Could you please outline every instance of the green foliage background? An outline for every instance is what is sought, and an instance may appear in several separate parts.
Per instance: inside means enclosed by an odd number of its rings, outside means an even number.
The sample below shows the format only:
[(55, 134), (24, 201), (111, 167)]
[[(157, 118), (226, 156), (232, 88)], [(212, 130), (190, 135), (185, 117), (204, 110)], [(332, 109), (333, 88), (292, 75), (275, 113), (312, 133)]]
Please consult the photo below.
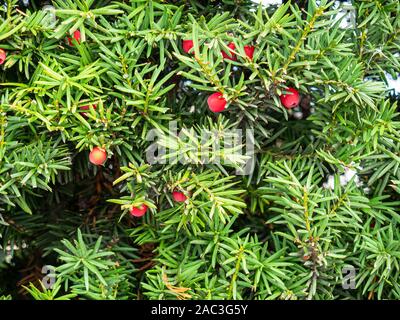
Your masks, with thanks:
[[(6, 299), (26, 297), (41, 299), (399, 299), (400, 232), (399, 227), (400, 142), (398, 101), (385, 83), (387, 73), (395, 77), (400, 73), (400, 3), (396, 0), (353, 1), (357, 19), (355, 29), (341, 29), (336, 19), (337, 9), (331, 1), (286, 2), (283, 6), (263, 8), (250, 1), (53, 0), (57, 22), (52, 20), (40, 1), (31, 2), (27, 8), (15, 0), (0, 1), (0, 47), (8, 53), (0, 73), (0, 297)], [(245, 158), (239, 157), (219, 165), (201, 163), (196, 156), (203, 142), (196, 140), (194, 150), (187, 143), (200, 130), (215, 130), (221, 134), (236, 128), (254, 129), (256, 167), (250, 176), (235, 175), (235, 170)], [(181, 136), (160, 141), (186, 161), (151, 165), (146, 162), (146, 150), (153, 143), (145, 138), (152, 128), (167, 133), (170, 121), (176, 121), (179, 130), (186, 129)], [(279, 96), (287, 86), (297, 87), (302, 96), (303, 119), (298, 120), (280, 104)], [(223, 92), (229, 103), (227, 110), (220, 114), (210, 113), (206, 98), (215, 91)], [(96, 167), (88, 162), (88, 151), (95, 146), (105, 147), (109, 157), (104, 166)], [(43, 265), (56, 266), (57, 281), (51, 290), (40, 287)], [(356, 267), (356, 289), (342, 289), (342, 268), (348, 265)], [(129, 217), (128, 208), (144, 202), (150, 207), (143, 219)], [(223, 60), (221, 54), (232, 40), (236, 46), (238, 61)], [(181, 45), (183, 39), (194, 39), (194, 54), (184, 54)], [(187, 203), (175, 203), (170, 195), (176, 189), (188, 195)], [(341, 185), (340, 177), (349, 170), (358, 171), (348, 184)], [(76, 30), (81, 31), (81, 41), (69, 45), (66, 38)], [(249, 60), (244, 53), (244, 45), (255, 45), (254, 59)], [(334, 189), (323, 187), (331, 174), (334, 178)], [(81, 106), (97, 104), (83, 116)], [(227, 161), (229, 151), (223, 148), (218, 156)]]

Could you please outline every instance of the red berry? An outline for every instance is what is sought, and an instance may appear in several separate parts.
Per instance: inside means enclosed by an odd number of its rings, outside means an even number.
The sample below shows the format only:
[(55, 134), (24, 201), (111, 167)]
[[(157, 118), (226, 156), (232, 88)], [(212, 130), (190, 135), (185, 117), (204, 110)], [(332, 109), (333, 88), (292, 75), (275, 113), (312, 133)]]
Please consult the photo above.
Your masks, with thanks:
[[(85, 106), (81, 106), (80, 109), (83, 110), (89, 110), (90, 108), (90, 106), (88, 105), (83, 105)], [(87, 113), (85, 112), (83, 112), (81, 113), (84, 118), (87, 118)], [(95, 111), (97, 107), (97, 105), (93, 104), (95, 105), (92, 105), (92, 107)]]
[(148, 208), (145, 204), (141, 204), (140, 206), (136, 207), (131, 207), (130, 210), (130, 214), (133, 216), (138, 217), (142, 217), (146, 212)]
[[(80, 38), (81, 34), (79, 30), (76, 30), (73, 35), (74, 39), (79, 43), (80, 42)], [(74, 46), (73, 41), (72, 43), (72, 39), (73, 38), (69, 37), (67, 39), (70, 46)]]
[(222, 51), (222, 55), (224, 59), (227, 59), (235, 61), (237, 60), (237, 58), (234, 52), (235, 48), (236, 48), (234, 43), (232, 42), (228, 44), (229, 52), (229, 54), (225, 53), (227, 52)]
[(6, 52), (4, 50), (0, 48), (0, 65), (1, 65), (5, 62), (6, 58)]
[(375, 228), (375, 224), (376, 226), (375, 221), (371, 221), (370, 226), (370, 228)]
[[(182, 42), (182, 46), (185, 53), (189, 53), (189, 51), (193, 48), (194, 44), (192, 40), (183, 40)], [(191, 53), (193, 54), (194, 52), (192, 51)]]
[(286, 94), (282, 94), (280, 97), (281, 102), (285, 108), (290, 109), (295, 107), (299, 104), (300, 100), (300, 96), (298, 91), (296, 89), (292, 88), (285, 89), (285, 91), (290, 93)]
[(253, 55), (254, 55), (255, 48), (254, 46), (246, 45), (245, 47), (244, 45), (244, 50), (247, 57), (251, 60), (253, 59)]
[(224, 111), (226, 106), (227, 102), (223, 96), (223, 94), (219, 92), (217, 92), (212, 94), (208, 97), (207, 101), (209, 108), (212, 112), (219, 112)]
[(92, 164), (97, 165), (103, 165), (107, 158), (107, 154), (105, 150), (99, 147), (94, 147), (90, 153), (89, 155), (89, 159)]
[(185, 202), (187, 198), (182, 192), (175, 191), (172, 193), (173, 199), (177, 202)]

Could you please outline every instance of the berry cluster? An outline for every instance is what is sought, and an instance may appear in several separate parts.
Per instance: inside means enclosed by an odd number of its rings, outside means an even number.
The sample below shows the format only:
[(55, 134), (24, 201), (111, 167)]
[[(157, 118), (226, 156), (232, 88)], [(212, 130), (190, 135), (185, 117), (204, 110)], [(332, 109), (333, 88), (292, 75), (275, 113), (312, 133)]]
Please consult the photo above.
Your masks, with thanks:
[[(216, 114), (225, 110), (228, 102), (224, 96), (224, 94), (220, 92), (215, 92), (208, 97), (207, 102), (209, 109)], [(295, 88), (288, 87), (280, 97), (280, 101), (285, 108), (291, 109), (299, 105), (300, 99), (299, 93)], [(106, 162), (107, 158), (107, 154), (106, 150), (100, 147), (94, 147), (89, 154), (89, 159), (92, 164), (100, 166)], [(235, 51), (236, 48), (235, 43), (232, 42), (227, 45), (229, 49), (228, 53), (222, 51), (221, 53), (223, 58), (228, 60), (237, 61), (237, 55)], [(141, 205), (131, 207), (129, 211), (132, 217), (142, 217), (146, 213), (148, 206), (144, 204), (139, 204)], [(185, 53), (190, 54), (194, 54), (193, 48), (194, 44), (193, 40), (182, 40), (182, 48)], [(172, 192), (172, 197), (175, 202), (184, 202), (188, 199), (184, 193), (177, 191)], [(246, 45), (243, 47), (247, 59), (252, 60), (254, 55), (255, 47), (250, 45)], [(88, 105), (81, 106), (80, 109), (85, 111), (91, 108), (95, 110), (98, 107), (94, 104), (90, 106)], [(78, 30), (73, 33), (73, 37), (79, 44), (81, 37), (80, 33)], [(69, 37), (67, 38), (69, 45), (73, 46), (75, 41)], [(82, 117), (87, 118), (87, 112), (82, 112)], [(2, 53), (0, 50), (0, 63), (2, 60)]]
[[(217, 113), (221, 112), (225, 110), (228, 103), (222, 92), (215, 92), (208, 97), (207, 102), (209, 108), (212, 112)], [(280, 95), (280, 100), (282, 104), (285, 108), (290, 109), (294, 108), (299, 105), (300, 101), (300, 97), (299, 93), (296, 89), (289, 87), (284, 94)], [(237, 61), (236, 47), (235, 43), (231, 42), (226, 46), (230, 49), (228, 53), (223, 51), (221, 53), (223, 58), (229, 60), (233, 61)], [(182, 41), (182, 48), (185, 53), (192, 54), (195, 52), (193, 50), (194, 44), (193, 40), (188, 39)], [(250, 45), (245, 45), (243, 48), (246, 56), (250, 61), (253, 60), (254, 53), (255, 51), (255, 47)]]

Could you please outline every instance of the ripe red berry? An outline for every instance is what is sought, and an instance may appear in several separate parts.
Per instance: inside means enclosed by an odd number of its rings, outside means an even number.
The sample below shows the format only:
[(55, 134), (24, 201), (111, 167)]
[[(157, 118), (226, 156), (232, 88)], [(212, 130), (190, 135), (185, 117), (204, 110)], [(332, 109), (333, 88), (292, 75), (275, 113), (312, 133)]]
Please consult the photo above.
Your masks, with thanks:
[(1, 65), (5, 62), (6, 58), (6, 52), (4, 50), (0, 48), (0, 65)]
[(175, 191), (172, 193), (173, 199), (177, 202), (185, 202), (187, 198), (182, 192)]
[(208, 97), (207, 101), (209, 109), (213, 112), (219, 112), (224, 111), (226, 106), (227, 102), (223, 96), (223, 94), (219, 92), (217, 92), (212, 94)]
[(229, 52), (229, 54), (223, 51), (222, 50), (222, 55), (224, 59), (227, 59), (235, 61), (237, 60), (237, 58), (234, 52), (235, 48), (236, 48), (234, 43), (232, 42), (228, 44)]
[(146, 212), (148, 208), (145, 204), (141, 204), (140, 206), (136, 207), (131, 207), (129, 211), (130, 211), (130, 214), (135, 217), (142, 217)]
[(246, 45), (245, 47), (244, 45), (244, 50), (247, 57), (251, 60), (253, 59), (253, 55), (254, 55), (255, 48), (254, 46)]
[(376, 223), (374, 222), (376, 221), (371, 221), (370, 226), (370, 228), (375, 228)]
[(92, 164), (97, 165), (103, 165), (107, 158), (107, 155), (106, 150), (103, 149), (99, 147), (94, 147), (90, 153), (89, 156), (89, 160)]
[[(185, 53), (189, 53), (189, 51), (193, 48), (194, 44), (192, 40), (183, 40), (182, 42), (182, 46)], [(194, 52), (192, 51), (191, 53), (193, 54)]]
[[(81, 106), (80, 109), (83, 110), (89, 110), (90, 108), (90, 106), (88, 105), (83, 105), (85, 106)], [(85, 112), (83, 112), (81, 113), (84, 118), (87, 118), (87, 113)], [(95, 105), (92, 105), (92, 107), (95, 111), (97, 107), (97, 105), (93, 104)]]
[(282, 94), (280, 97), (281, 102), (285, 108), (290, 109), (295, 107), (299, 104), (300, 100), (300, 96), (298, 91), (296, 89), (292, 88), (285, 89), (286, 92), (290, 92), (286, 94)]
[[(73, 35), (73, 37), (79, 44), (81, 38), (81, 34), (79, 30), (76, 30)], [(67, 38), (67, 39), (70, 46), (74, 46), (73, 41), (72, 43), (72, 38), (70, 37)]]

